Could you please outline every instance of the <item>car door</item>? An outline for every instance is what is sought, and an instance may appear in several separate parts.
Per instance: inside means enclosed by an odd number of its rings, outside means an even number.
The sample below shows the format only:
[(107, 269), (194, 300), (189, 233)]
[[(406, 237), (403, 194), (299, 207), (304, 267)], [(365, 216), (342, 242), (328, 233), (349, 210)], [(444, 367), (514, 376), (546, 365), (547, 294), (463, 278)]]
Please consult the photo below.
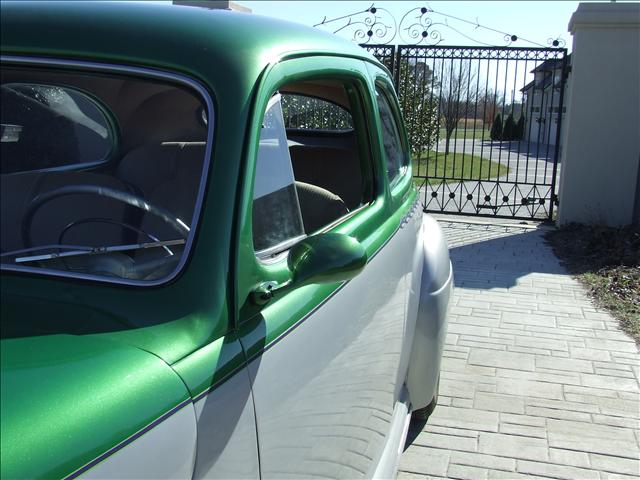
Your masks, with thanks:
[[(405, 167), (389, 188), (385, 147), (382, 139), (373, 82), (362, 60), (319, 56), (283, 61), (266, 73), (258, 94), (249, 145), (245, 184), (245, 203), (242, 207), (237, 271), (240, 338), (246, 353), (254, 398), (262, 478), (321, 476), (335, 478), (371, 477), (380, 472), (380, 464), (397, 459), (399, 441), (407, 416), (403, 365), (407, 311), (407, 288), (410, 284), (413, 254), (405, 221), (415, 206), (415, 193)], [(308, 92), (348, 106), (362, 178), (360, 185), (363, 201), (317, 231), (305, 231), (306, 219), (300, 221), (302, 193), (296, 174), (300, 167), (291, 168), (291, 154), (297, 147), (284, 123), (280, 93), (290, 90)], [(366, 251), (368, 260), (362, 272), (350, 281), (314, 283), (296, 288), (287, 259), (290, 248), (302, 239), (336, 232), (354, 238)], [(317, 131), (317, 145), (310, 147), (315, 168), (330, 166), (337, 152), (329, 143), (339, 136), (334, 132)], [(279, 290), (261, 305), (252, 295), (259, 285), (274, 285)], [(324, 198), (340, 197), (332, 192), (324, 193)], [(336, 163), (335, 176), (340, 176), (340, 162)]]
[[(371, 63), (366, 66), (374, 80), (375, 94), (386, 165), (387, 178), (390, 183), (390, 200), (393, 209), (404, 211), (403, 205), (408, 195), (414, 200), (409, 211), (404, 214), (396, 240), (404, 252), (412, 252), (403, 259), (411, 263), (406, 277), (407, 309), (402, 355), (399, 371), (405, 382), (407, 378), (418, 313), (422, 284), (422, 276), (424, 261), (420, 234), (423, 222), (423, 217), (419, 198), (411, 188), (407, 188), (407, 182), (413, 182), (410, 147), (394, 89), (389, 73)], [(415, 392), (411, 391), (411, 385), (407, 382), (411, 403), (415, 400)], [(421, 381), (430, 382), (426, 375)], [(417, 369), (422, 373), (424, 368)]]

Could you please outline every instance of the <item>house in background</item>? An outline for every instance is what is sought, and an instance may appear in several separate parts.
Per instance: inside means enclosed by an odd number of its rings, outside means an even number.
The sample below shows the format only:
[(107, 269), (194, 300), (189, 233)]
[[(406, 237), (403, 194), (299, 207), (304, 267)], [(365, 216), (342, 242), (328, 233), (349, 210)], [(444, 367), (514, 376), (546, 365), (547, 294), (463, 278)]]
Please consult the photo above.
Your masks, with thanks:
[[(543, 144), (555, 145), (557, 141), (557, 126), (560, 113), (563, 118), (567, 110), (565, 105), (560, 112), (560, 102), (563, 70), (562, 69), (563, 59), (549, 59), (540, 64), (529, 73), (534, 73), (534, 79), (522, 88), (521, 91), (525, 97), (525, 128), (523, 140)], [(564, 104), (567, 105), (568, 83), (565, 81)], [(566, 66), (570, 66), (571, 54), (566, 57)]]

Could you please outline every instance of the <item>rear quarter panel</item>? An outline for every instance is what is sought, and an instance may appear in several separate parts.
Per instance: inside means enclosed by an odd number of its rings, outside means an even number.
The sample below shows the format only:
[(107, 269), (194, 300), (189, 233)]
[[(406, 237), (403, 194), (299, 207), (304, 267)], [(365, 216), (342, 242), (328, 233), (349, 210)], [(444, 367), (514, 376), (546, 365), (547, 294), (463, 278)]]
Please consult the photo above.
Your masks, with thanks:
[(447, 314), (453, 286), (453, 273), (444, 235), (436, 220), (428, 215), (421, 215), (421, 221), (418, 227), (418, 247), (414, 253), (414, 278), (411, 286), (409, 302), (409, 315), (414, 321), (414, 327), (407, 379), (407, 386), (413, 410), (427, 406), (435, 396), (440, 372), (441, 361), (447, 329)]

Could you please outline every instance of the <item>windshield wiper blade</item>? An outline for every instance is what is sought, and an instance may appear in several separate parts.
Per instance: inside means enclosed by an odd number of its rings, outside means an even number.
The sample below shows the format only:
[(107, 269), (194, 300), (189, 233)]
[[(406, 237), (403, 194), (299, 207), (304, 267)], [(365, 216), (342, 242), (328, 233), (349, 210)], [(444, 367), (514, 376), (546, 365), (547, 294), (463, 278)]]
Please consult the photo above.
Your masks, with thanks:
[(52, 244), (48, 245), (44, 245), (11, 251), (0, 254), (0, 258), (7, 257), (12, 257), (21, 254), (37, 251), (53, 249), (76, 250), (90, 250), (94, 247), (88, 247), (80, 245), (71, 245)]
[[(62, 252), (56, 252), (45, 254), (20, 257), (15, 258), (15, 263), (24, 263), (28, 262), (88, 255), (97, 255), (106, 253), (145, 249), (169, 246), (185, 245), (186, 239), (171, 240), (124, 245), (107, 246), (99, 247), (76, 247), (74, 250)], [(50, 248), (62, 248), (59, 246), (54, 246)]]

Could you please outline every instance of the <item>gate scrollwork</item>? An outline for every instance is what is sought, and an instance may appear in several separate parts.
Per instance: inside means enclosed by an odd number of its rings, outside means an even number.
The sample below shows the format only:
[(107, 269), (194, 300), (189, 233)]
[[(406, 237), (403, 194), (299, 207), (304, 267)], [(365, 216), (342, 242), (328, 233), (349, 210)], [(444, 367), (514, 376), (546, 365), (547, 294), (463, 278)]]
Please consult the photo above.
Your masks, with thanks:
[[(404, 13), (399, 23), (388, 9), (371, 4), (367, 9), (330, 19), (325, 16), (322, 21), (313, 26), (329, 29), (335, 34), (341, 33), (350, 36), (353, 41), (363, 45), (388, 45), (394, 43), (413, 45), (433, 46), (438, 45), (445, 41), (443, 33), (447, 31), (453, 32), (479, 45), (508, 47), (525, 43), (541, 47), (549, 46), (556, 47), (565, 47), (565, 42), (561, 37), (549, 38), (546, 45), (520, 37), (512, 32), (506, 32), (480, 24), (477, 18), (472, 21), (437, 11), (426, 6), (413, 8)], [(457, 22), (471, 26), (474, 30), (481, 30), (495, 34), (500, 40), (493, 43), (487, 43), (476, 39), (454, 26), (451, 22)]]

